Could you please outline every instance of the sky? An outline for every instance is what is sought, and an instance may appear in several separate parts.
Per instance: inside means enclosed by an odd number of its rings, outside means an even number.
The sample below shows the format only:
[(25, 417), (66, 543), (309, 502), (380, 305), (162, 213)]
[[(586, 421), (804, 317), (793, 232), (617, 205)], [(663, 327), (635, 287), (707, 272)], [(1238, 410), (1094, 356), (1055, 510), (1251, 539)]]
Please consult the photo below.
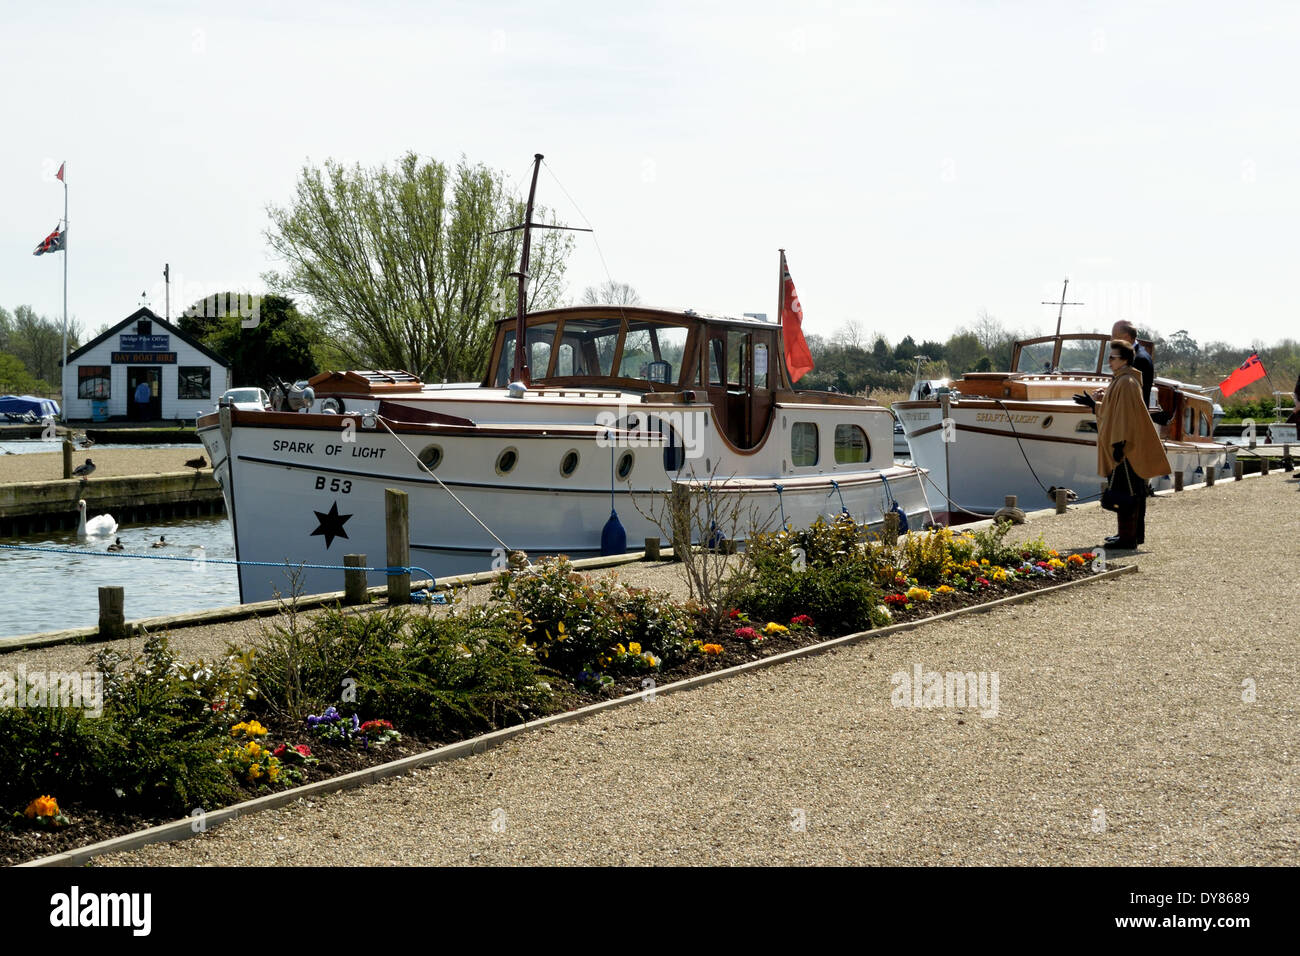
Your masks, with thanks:
[(778, 248), (785, 248), (809, 332), (830, 336), (848, 320), (889, 338), (944, 339), (985, 312), (1012, 329), (1051, 331), (1064, 277), (1071, 279), (1064, 328), (1094, 331), (1126, 317), (1144, 329), (1248, 346), (1296, 336), (1293, 274), (1300, 214), (1300, 5), (1257, 2), (969, 2), (647, 3), (526, 2), (78, 3), (3, 5), (0, 113), (7, 142), (0, 154), (0, 305), (62, 315), (62, 256), (30, 254), (63, 216), (63, 188), (52, 176), (66, 159), (69, 205), (69, 313), (90, 333), (147, 303), (163, 312), (162, 264), (171, 263), (173, 315), (206, 292), (263, 288), (262, 274), (277, 267), (266, 245), (267, 205), (288, 203), (302, 165), (329, 159), (375, 167), (410, 152), (452, 163), (462, 156), (501, 170), (524, 191), (533, 153), (546, 154), (538, 197), (565, 221), (597, 230), (579, 238), (567, 273), (569, 298), (609, 277), (632, 284), (647, 304), (721, 314), (776, 313)]

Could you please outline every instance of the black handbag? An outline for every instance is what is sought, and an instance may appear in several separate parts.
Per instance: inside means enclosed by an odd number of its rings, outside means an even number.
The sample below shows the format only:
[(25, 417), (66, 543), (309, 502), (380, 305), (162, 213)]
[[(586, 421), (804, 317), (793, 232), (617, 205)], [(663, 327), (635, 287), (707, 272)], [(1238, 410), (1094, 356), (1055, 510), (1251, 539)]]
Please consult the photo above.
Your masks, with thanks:
[[(1138, 499), (1138, 491), (1134, 487), (1126, 462), (1121, 461), (1114, 469), (1108, 479), (1107, 486), (1103, 489), (1100, 500), (1100, 505), (1104, 510), (1115, 512), (1128, 508), (1134, 505)], [(1123, 477), (1122, 483), (1118, 477), (1122, 473)]]

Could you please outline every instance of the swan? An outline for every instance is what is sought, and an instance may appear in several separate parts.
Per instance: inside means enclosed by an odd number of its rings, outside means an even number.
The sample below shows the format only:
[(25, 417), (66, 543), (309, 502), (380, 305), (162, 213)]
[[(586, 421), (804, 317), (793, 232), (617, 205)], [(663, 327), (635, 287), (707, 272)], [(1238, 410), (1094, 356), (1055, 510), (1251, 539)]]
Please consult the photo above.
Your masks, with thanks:
[(118, 529), (118, 522), (109, 514), (98, 515), (88, 521), (86, 516), (87, 506), (84, 500), (78, 500), (79, 521), (77, 532), (78, 537), (105, 535), (113, 535)]

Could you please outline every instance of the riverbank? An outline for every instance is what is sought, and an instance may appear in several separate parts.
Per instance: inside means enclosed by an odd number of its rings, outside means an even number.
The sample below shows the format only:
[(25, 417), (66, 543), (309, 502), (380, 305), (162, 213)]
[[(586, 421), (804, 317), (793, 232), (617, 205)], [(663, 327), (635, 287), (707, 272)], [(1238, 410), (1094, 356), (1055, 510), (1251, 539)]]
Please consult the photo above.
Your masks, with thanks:
[[(1261, 604), (1255, 584), (1288, 596), (1300, 582), (1293, 560), (1298, 479), (1276, 475), (1159, 498), (1151, 505), (1147, 547), (1130, 557), (1141, 573), (1010, 608), (932, 625), (554, 729), (370, 788), (331, 795), (229, 823), (196, 839), (97, 860), (102, 865), (544, 863), (853, 863), (1260, 864), (1292, 862), (1300, 848), (1300, 822), (1293, 813), (1294, 740), (1300, 669), (1293, 647), (1296, 613), (1285, 601)], [(985, 718), (972, 710), (893, 707), (894, 676), (916, 668), (999, 674), (998, 715)], [(1113, 530), (1113, 517), (1096, 509), (1079, 509), (1017, 530), (1061, 549), (1091, 545)], [(84, 646), (20, 652), (29, 660), (93, 650)], [(215, 639), (216, 628), (175, 634), (175, 641)], [(643, 570), (680, 579), (680, 567), (666, 565)]]
[[(207, 455), (201, 446), (149, 449), (92, 447), (87, 449), (75, 448), (73, 454), (74, 467), (81, 465), (89, 458), (95, 462), (94, 478), (154, 475), (187, 470), (186, 461)], [(59, 480), (63, 478), (61, 450), (28, 454), (0, 456), (0, 484)]]

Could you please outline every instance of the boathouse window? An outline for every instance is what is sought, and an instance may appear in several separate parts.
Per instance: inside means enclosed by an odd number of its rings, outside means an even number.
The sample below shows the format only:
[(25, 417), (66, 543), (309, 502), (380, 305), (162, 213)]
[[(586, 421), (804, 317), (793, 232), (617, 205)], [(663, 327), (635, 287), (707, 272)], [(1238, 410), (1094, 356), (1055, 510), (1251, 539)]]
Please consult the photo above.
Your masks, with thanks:
[(802, 467), (815, 466), (819, 459), (819, 433), (817, 424), (806, 422), (795, 422), (791, 429), (791, 462), (794, 467)]
[(179, 366), (178, 371), (178, 399), (211, 399), (211, 368), (207, 366)]
[(869, 441), (865, 432), (860, 426), (852, 424), (841, 424), (836, 426), (834, 438), (835, 444), (835, 460), (837, 464), (862, 463), (869, 459)]
[(77, 398), (82, 399), (109, 399), (111, 390), (111, 366), (78, 366), (78, 389)]

